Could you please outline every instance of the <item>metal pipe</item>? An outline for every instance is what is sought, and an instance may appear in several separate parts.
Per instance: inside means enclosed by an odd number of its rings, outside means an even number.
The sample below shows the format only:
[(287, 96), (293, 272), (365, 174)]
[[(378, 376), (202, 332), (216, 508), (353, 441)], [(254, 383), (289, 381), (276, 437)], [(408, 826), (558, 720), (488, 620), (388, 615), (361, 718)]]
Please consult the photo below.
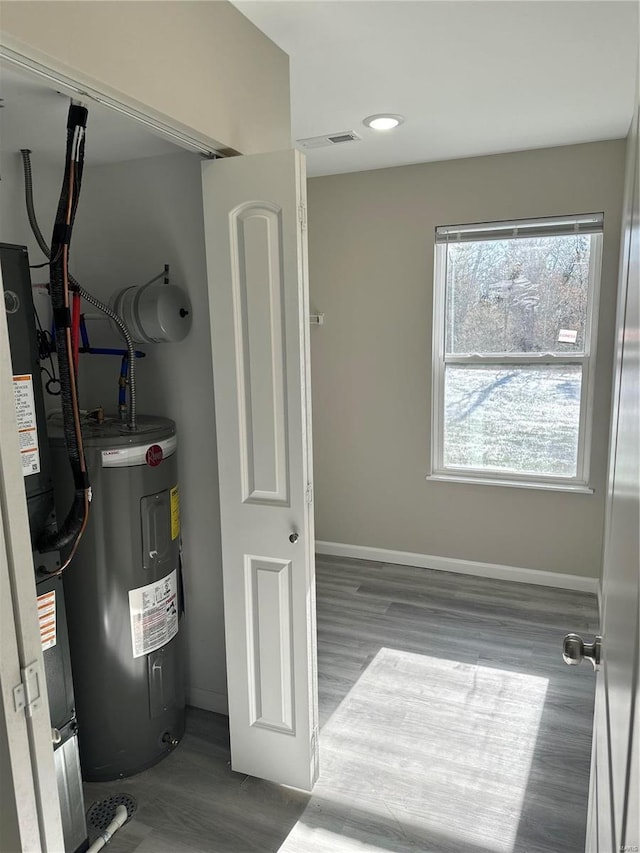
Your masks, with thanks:
[(81, 287), (78, 288), (81, 295), (87, 302), (100, 310), (116, 324), (122, 333), (125, 340), (128, 352), (129, 405), (128, 416), (128, 427), (132, 430), (136, 430), (136, 395), (135, 372), (135, 346), (130, 334), (126, 325), (119, 315), (115, 312), (107, 305), (89, 293)]
[[(73, 276), (69, 274), (68, 279), (84, 300), (95, 307), (112, 320), (119, 328), (125, 340), (129, 355), (129, 373), (128, 377), (129, 389), (129, 399), (128, 426), (132, 431), (136, 429), (136, 395), (135, 372), (135, 350), (132, 338), (123, 320), (107, 305), (84, 289)], [(29, 149), (21, 149), (24, 171), (26, 208), (29, 222), (38, 245), (46, 257), (50, 258), (50, 249), (38, 225), (33, 200), (33, 180)]]

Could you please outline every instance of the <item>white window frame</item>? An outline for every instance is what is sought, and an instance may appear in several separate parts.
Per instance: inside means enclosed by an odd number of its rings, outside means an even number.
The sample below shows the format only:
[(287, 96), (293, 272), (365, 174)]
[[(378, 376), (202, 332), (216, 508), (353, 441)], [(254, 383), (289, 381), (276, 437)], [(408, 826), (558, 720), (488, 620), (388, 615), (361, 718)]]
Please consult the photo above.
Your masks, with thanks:
[[(445, 353), (446, 327), (446, 270), (448, 242), (435, 241), (433, 308), (431, 429), (431, 462), (428, 480), (459, 482), (584, 493), (594, 493), (589, 484), (598, 314), (604, 220), (603, 214), (583, 215), (454, 226), (436, 229), (439, 234), (469, 234), (468, 239), (495, 239), (527, 235), (538, 236), (543, 232), (550, 236), (575, 223), (600, 222), (599, 229), (590, 231), (591, 247), (584, 343), (584, 354), (522, 353), (507, 354), (459, 355)], [(495, 365), (505, 363), (519, 366), (549, 364), (582, 364), (582, 375), (576, 477), (566, 477), (505, 471), (500, 469), (451, 467), (444, 464), (444, 398), (445, 364), (469, 365), (478, 364)]]

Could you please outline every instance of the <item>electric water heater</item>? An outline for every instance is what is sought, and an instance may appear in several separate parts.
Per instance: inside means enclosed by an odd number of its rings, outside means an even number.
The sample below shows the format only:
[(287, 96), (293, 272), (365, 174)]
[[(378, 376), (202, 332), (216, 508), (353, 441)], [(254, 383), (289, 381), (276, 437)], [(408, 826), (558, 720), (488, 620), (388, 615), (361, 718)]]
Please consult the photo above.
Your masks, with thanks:
[[(185, 694), (181, 651), (183, 602), (180, 556), (180, 524), (175, 423), (167, 418), (139, 416), (135, 432), (119, 419), (83, 423), (83, 441), (92, 490), (91, 513), (73, 561), (64, 573), (73, 673), (80, 730), (80, 758), (85, 780), (104, 781), (134, 774), (156, 763), (178, 743), (185, 730)], [(67, 507), (73, 488), (61, 424), (53, 422), (50, 428), (56, 502)]]

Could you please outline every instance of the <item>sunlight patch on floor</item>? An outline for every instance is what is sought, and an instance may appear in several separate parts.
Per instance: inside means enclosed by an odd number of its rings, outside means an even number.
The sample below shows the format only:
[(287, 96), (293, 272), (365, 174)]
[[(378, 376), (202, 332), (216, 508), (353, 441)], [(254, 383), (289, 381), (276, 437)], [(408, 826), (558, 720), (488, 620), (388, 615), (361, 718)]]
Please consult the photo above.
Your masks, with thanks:
[(321, 853), (362, 853), (389, 853), (389, 848), (361, 841), (346, 834), (316, 827), (308, 827), (302, 818), (296, 825), (287, 839), (279, 849), (279, 853)]
[[(484, 666), (474, 665), (382, 647), (322, 730), (320, 745), (321, 776), (308, 807), (280, 849), (280, 853), (351, 853), (357, 851), (429, 850), (429, 840), (499, 853), (513, 852), (548, 683), (545, 678)], [(389, 837), (389, 813), (394, 817), (399, 837)]]

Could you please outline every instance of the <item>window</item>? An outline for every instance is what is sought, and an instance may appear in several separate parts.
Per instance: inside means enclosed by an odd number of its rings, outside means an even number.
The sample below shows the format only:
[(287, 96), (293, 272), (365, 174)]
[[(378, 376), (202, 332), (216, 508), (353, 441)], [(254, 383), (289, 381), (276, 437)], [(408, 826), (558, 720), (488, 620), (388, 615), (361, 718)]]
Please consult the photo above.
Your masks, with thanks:
[(457, 226), (437, 227), (434, 302), (432, 433), (432, 478), (437, 479), (461, 479), (526, 486), (588, 491), (589, 448), (597, 303), (603, 224), (603, 214)]

